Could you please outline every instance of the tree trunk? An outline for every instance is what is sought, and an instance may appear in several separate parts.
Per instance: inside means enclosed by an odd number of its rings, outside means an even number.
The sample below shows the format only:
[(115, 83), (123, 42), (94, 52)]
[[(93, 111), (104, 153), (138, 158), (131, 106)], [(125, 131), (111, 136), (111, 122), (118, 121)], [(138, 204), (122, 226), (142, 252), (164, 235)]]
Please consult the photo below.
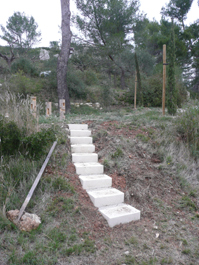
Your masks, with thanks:
[(5, 55), (4, 56), (1, 52), (0, 55), (0, 57), (4, 59), (7, 63), (9, 67), (10, 70), (11, 68), (11, 63), (15, 60), (15, 56), (11, 48), (10, 47), (11, 55), (10, 57), (9, 57)]
[(121, 89), (124, 90), (125, 88), (125, 73), (123, 69), (121, 69)]
[(57, 73), (57, 81), (58, 99), (65, 99), (65, 109), (66, 113), (70, 111), (70, 106), (69, 91), (68, 91), (66, 78), (67, 74), (67, 66), (69, 57), (71, 40), (72, 34), (70, 30), (70, 0), (61, 0), (61, 4), (62, 22), (61, 26), (62, 34), (62, 41), (61, 50), (60, 54), (58, 58)]

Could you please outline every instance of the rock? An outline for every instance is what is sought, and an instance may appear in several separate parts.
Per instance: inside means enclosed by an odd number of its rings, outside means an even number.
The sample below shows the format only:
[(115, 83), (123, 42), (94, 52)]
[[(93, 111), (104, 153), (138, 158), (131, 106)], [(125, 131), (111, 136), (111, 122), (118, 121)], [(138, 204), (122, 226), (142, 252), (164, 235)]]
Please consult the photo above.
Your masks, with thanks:
[(15, 209), (17, 210), (12, 210), (8, 211), (6, 215), (7, 215), (7, 217), (11, 222), (16, 223), (17, 221), (18, 216), (19, 214), (19, 210)]
[(21, 221), (19, 223), (19, 228), (21, 231), (25, 231), (28, 232), (32, 230), (37, 228), (40, 224), (41, 223), (40, 216), (39, 218), (36, 214), (32, 214), (26, 213), (21, 217)]
[(159, 233), (156, 233), (156, 238), (159, 238)]
[(41, 49), (40, 51), (40, 55), (39, 56), (40, 60), (49, 60), (50, 58), (49, 53), (50, 52), (44, 49)]
[(100, 103), (97, 102), (94, 104), (96, 108), (100, 108)]
[(127, 251), (123, 254), (128, 255), (129, 255), (129, 251)]
[(39, 75), (42, 77), (45, 77), (50, 75), (51, 71), (43, 71), (42, 73), (41, 71)]
[(7, 212), (7, 218), (12, 222), (16, 224), (18, 228), (22, 231), (30, 232), (31, 230), (35, 229), (39, 226), (41, 222), (40, 217), (39, 218), (36, 214), (32, 214), (26, 213), (23, 215), (22, 215), (21, 219), (17, 224), (17, 219), (19, 214), (19, 210), (11, 210)]

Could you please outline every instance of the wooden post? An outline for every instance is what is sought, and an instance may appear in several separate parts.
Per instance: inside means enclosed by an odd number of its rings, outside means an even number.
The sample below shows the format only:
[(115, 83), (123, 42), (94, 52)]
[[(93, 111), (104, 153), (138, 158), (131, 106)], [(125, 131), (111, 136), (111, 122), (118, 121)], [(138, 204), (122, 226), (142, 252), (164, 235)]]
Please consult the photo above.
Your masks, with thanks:
[(137, 89), (137, 73), (136, 71), (135, 80), (135, 85), (134, 98), (134, 109), (136, 109), (136, 103)]
[(52, 102), (46, 102), (46, 117), (49, 117), (52, 113)]
[(162, 114), (165, 115), (165, 98), (166, 82), (166, 45), (163, 45), (163, 84), (162, 99)]
[(60, 115), (60, 120), (64, 119), (65, 109), (65, 99), (60, 99), (59, 101)]
[(37, 117), (37, 113), (36, 102), (36, 97), (32, 96), (31, 99), (31, 112), (35, 118)]

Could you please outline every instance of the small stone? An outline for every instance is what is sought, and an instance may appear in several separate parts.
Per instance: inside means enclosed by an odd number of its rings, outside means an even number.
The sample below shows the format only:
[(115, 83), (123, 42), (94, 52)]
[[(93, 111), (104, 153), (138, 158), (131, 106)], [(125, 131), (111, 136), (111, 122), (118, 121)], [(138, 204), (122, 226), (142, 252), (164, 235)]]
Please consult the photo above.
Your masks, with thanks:
[(127, 251), (123, 254), (128, 255), (129, 255), (129, 251)]
[(156, 238), (159, 238), (159, 233), (156, 233)]

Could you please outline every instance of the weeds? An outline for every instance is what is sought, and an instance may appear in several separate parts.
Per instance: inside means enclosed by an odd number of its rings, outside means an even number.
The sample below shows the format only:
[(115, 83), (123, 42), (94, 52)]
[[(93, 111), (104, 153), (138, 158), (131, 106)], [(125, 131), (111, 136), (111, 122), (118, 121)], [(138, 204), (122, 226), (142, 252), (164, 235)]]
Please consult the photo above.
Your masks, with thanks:
[(7, 122), (15, 122), (20, 130), (21, 131), (25, 131), (26, 135), (28, 135), (37, 131), (37, 122), (35, 118), (33, 116), (30, 111), (30, 100), (29, 98), (25, 99), (24, 100), (23, 95), (16, 95), (8, 91), (4, 94), (0, 94), (0, 112), (3, 117), (7, 116)]
[(148, 142), (150, 138), (146, 135), (140, 133), (135, 136), (143, 142), (146, 143)]
[(184, 249), (182, 252), (183, 254), (188, 255), (192, 252), (191, 251), (190, 249)]
[(177, 131), (181, 137), (183, 141), (187, 143), (189, 146), (191, 153), (194, 157), (199, 157), (199, 108), (197, 107), (191, 107), (186, 110), (183, 115), (179, 117), (177, 125)]
[(101, 112), (97, 109), (95, 109), (89, 106), (81, 105), (79, 107), (71, 106), (71, 114), (91, 115), (92, 114), (99, 115), (100, 113)]
[(138, 244), (138, 242), (137, 238), (133, 237), (132, 237), (127, 241), (125, 243), (126, 245), (130, 245), (131, 244), (135, 246), (139, 245)]
[(53, 215), (53, 217), (57, 215), (58, 214), (63, 213), (64, 210), (64, 213), (68, 213), (72, 211), (74, 208), (74, 203), (72, 199), (68, 198), (68, 199), (61, 197), (56, 197), (51, 203), (48, 207), (47, 209), (47, 213), (48, 211), (52, 217)]
[(124, 155), (122, 150), (120, 148), (116, 148), (118, 149), (112, 154), (111, 155), (112, 158), (118, 158), (123, 156)]
[(105, 170), (109, 170), (111, 166), (110, 165), (109, 161), (106, 159), (105, 158), (103, 162), (104, 168)]
[(181, 200), (181, 207), (188, 207), (190, 211), (196, 211), (197, 209), (197, 207), (195, 203), (187, 196), (183, 196)]
[(67, 192), (75, 193), (74, 188), (75, 187), (73, 187), (68, 183), (66, 179), (62, 177), (60, 177), (56, 178), (56, 179), (52, 181), (52, 187), (56, 190), (60, 190), (69, 191)]

